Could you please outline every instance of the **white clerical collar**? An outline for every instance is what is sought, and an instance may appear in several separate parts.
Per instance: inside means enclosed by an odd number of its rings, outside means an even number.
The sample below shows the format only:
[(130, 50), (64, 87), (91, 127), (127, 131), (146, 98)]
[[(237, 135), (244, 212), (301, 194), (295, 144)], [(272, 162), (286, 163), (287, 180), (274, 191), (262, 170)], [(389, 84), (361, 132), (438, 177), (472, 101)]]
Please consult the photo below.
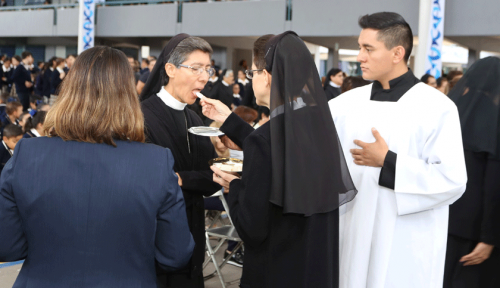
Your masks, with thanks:
[(341, 86), (334, 83), (335, 82), (330, 81), (330, 83), (329, 81), (330, 85), (336, 88), (340, 88)]
[(236, 98), (240, 98), (242, 97), (238, 94), (233, 94), (233, 97)]
[(174, 98), (170, 93), (166, 91), (164, 87), (162, 87), (162, 88), (157, 94), (158, 97), (169, 107), (175, 110), (183, 111), (182, 110), (188, 105), (185, 103), (183, 103)]
[(224, 86), (229, 86), (228, 82), (227, 84), (224, 80), (222, 80), (222, 84), (226, 85)]
[(218, 79), (218, 77), (214, 77), (216, 78), (210, 78), (209, 81), (213, 83), (215, 83)]
[(249, 80), (248, 79), (242, 80), (243, 79), (238, 79), (238, 82), (244, 85), (245, 85), (249, 83)]
[(10, 154), (12, 156), (13, 156), (13, 152), (15, 152), (9, 148), (3, 140), (2, 141), (2, 142), (4, 146)]
[(36, 129), (32, 128), (30, 131), (37, 137), (41, 137), (41, 136)]

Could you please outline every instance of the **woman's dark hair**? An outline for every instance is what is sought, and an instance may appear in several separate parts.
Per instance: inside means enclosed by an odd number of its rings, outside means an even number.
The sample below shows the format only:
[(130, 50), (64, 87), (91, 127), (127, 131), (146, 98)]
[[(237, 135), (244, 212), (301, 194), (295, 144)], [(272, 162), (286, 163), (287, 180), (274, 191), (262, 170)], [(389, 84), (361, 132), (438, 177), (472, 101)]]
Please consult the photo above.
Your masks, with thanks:
[(341, 86), (341, 93), (343, 93), (355, 88), (356, 88), (370, 84), (370, 82), (366, 80), (365, 81), (362, 77), (354, 76), (350, 76), (345, 78), (342, 85)]
[(258, 70), (259, 69), (265, 69), (266, 65), (265, 56), (266, 53), (265, 48), (267, 41), (275, 35), (271, 34), (268, 34), (260, 37), (254, 42), (253, 53), (253, 59), (254, 63)]
[(7, 56), (8, 57), (5, 57), (3, 61), (4, 63), (8, 61), (11, 62), (11, 58)]
[(40, 124), (44, 124), (47, 112), (45, 111), (37, 111), (35, 115), (32, 117), (28, 118), (26, 122), (24, 127), (24, 131), (27, 132), (31, 130), (32, 129), (36, 129), (36, 127)]
[(324, 87), (328, 87), (327, 86), (331, 80), (331, 76), (334, 76), (341, 72), (342, 72), (342, 70), (338, 68), (334, 68), (330, 69), (326, 76), (324, 84)]
[(18, 62), (22, 62), (22, 60), (20, 56), (18, 55), (14, 55), (16, 56), (11, 57), (17, 60)]
[(429, 78), (432, 78), (430, 77), (434, 78), (435, 77), (429, 74), (426, 74), (422, 76), (420, 80), (424, 83), (427, 84), (428, 84), (429, 80)]
[(405, 50), (405, 54), (404, 58), (407, 63), (413, 47), (413, 36), (412, 31), (409, 25), (401, 15), (391, 12), (378, 12), (380, 13), (368, 14), (361, 17), (358, 22), (360, 27), (363, 29), (371, 29), (378, 30), (377, 37), (378, 40), (383, 42), (388, 50), (398, 46), (402, 46)]

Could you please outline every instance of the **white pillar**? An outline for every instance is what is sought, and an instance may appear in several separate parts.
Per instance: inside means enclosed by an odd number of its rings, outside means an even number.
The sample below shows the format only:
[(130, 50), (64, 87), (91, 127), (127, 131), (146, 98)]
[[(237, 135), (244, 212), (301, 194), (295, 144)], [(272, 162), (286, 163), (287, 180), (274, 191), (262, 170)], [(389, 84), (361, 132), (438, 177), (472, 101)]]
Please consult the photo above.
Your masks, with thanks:
[(432, 0), (420, 0), (419, 9), (419, 16), (418, 37), (418, 41), (417, 52), (415, 58), (415, 68), (413, 72), (418, 79), (425, 74), (425, 59), (427, 51), (428, 43), (428, 38), (430, 21), (431, 13)]

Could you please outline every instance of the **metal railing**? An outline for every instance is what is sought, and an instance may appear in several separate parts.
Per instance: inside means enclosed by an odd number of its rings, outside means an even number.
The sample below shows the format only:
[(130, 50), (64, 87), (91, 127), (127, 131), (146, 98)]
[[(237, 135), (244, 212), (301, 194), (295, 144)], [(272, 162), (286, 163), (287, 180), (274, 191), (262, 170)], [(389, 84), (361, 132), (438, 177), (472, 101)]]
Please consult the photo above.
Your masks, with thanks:
[[(24, 11), (41, 10), (50, 9), (54, 11), (54, 25), (57, 25), (57, 10), (59, 9), (74, 8), (80, 5), (76, 2), (79, 0), (57, 0), (59, 4), (44, 4), (38, 5), (27, 2), (16, 1), (15, 5), (12, 6), (0, 7), (0, 12), (5, 11)], [(178, 5), (177, 23), (182, 23), (182, 7), (184, 2), (192, 2), (192, 0), (115, 0), (98, 1), (100, 2), (96, 1), (95, 5), (104, 7), (109, 6), (118, 6), (141, 5), (150, 5), (172, 3), (177, 3)], [(286, 21), (292, 21), (292, 0), (286, 0)], [(62, 2), (69, 2), (67, 3), (60, 3)], [(207, 2), (213, 2), (212, 0)]]

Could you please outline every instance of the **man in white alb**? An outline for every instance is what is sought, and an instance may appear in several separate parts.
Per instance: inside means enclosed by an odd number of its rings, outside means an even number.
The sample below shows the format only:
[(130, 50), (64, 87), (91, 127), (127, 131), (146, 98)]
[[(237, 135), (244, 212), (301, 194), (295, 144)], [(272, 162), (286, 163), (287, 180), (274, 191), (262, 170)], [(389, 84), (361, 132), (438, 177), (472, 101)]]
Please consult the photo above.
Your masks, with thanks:
[(465, 190), (467, 180), (458, 112), (454, 103), (437, 90), (420, 82), (406, 66), (413, 44), (412, 30), (402, 16), (395, 13), (384, 12), (364, 16), (358, 21), (362, 29), (359, 38), (360, 51), (358, 57), (365, 80), (374, 80), (373, 84), (351, 90), (331, 100), (329, 104), (344, 151), (353, 181), (359, 192), (354, 200), (340, 208), (340, 288), (376, 288), (395, 287), (435, 288), (442, 287), (448, 227), (448, 206), (457, 200)]

